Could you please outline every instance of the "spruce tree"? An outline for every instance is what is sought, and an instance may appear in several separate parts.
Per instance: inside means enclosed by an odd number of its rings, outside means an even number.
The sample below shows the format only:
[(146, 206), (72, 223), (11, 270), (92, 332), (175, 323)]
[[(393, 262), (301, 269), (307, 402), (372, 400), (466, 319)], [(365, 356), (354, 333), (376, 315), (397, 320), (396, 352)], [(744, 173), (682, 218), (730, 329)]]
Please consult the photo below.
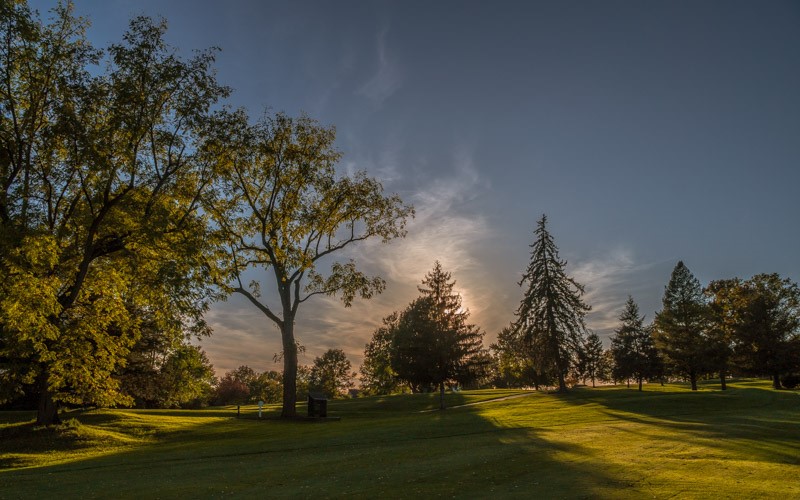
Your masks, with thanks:
[(597, 333), (591, 332), (586, 338), (585, 344), (581, 352), (580, 361), (580, 371), (582, 376), (587, 377), (591, 380), (593, 389), (596, 386), (595, 381), (599, 378), (602, 371), (603, 357), (603, 344)]
[(697, 390), (697, 380), (704, 372), (709, 362), (709, 347), (706, 335), (707, 317), (707, 308), (700, 283), (692, 274), (682, 261), (679, 261), (673, 270), (662, 301), (663, 308), (655, 317), (655, 331), (654, 336), (658, 348), (662, 351), (673, 370), (689, 378), (693, 390)]
[(444, 385), (450, 381), (465, 383), (475, 378), (481, 366), (487, 359), (482, 344), (483, 332), (476, 326), (468, 323), (469, 311), (462, 308), (462, 297), (454, 290), (455, 282), (451, 278), (451, 274), (443, 270), (441, 265), (437, 260), (432, 271), (428, 273), (418, 289), (421, 294), (401, 316), (394, 333), (392, 363), (399, 377), (420, 388), (427, 386), (438, 387), (440, 392), (440, 408), (444, 409)]
[(612, 339), (611, 350), (613, 354), (615, 363), (615, 378), (626, 379), (634, 378), (637, 382), (639, 391), (642, 391), (642, 383), (644, 379), (652, 377), (658, 370), (659, 360), (657, 350), (651, 332), (651, 327), (644, 325), (644, 316), (640, 316), (638, 306), (630, 295), (619, 318), (621, 325), (616, 331)]
[(521, 334), (537, 371), (558, 380), (559, 392), (567, 391), (565, 376), (580, 352), (586, 330), (584, 318), (590, 307), (581, 300), (585, 288), (565, 273), (566, 262), (559, 258), (558, 249), (546, 227), (547, 219), (545, 214), (539, 221), (535, 232), (536, 240), (531, 246), (531, 261), (518, 285), (527, 285), (527, 289), (516, 314), (514, 329)]

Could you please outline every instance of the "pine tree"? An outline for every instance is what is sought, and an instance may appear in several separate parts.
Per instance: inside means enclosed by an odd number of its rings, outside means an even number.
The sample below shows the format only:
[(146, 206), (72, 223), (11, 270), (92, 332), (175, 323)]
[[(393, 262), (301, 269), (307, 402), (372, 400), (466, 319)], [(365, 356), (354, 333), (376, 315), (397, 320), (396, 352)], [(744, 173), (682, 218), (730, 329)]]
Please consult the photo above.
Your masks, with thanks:
[(531, 261), (519, 285), (528, 284), (528, 288), (516, 313), (517, 318), (513, 328), (522, 335), (534, 364), (540, 372), (558, 380), (559, 391), (566, 391), (565, 376), (580, 350), (586, 330), (584, 319), (590, 307), (581, 300), (585, 288), (565, 273), (566, 262), (560, 259), (552, 237), (546, 228), (547, 217), (543, 215), (535, 232), (536, 240), (532, 245)]
[(475, 378), (482, 363), (487, 359), (482, 344), (483, 332), (476, 326), (468, 323), (469, 311), (462, 308), (461, 296), (454, 291), (455, 281), (451, 281), (451, 274), (444, 271), (437, 260), (432, 271), (428, 273), (418, 289), (421, 294), (401, 316), (394, 335), (392, 363), (400, 378), (408, 381), (412, 387), (438, 386), (440, 393), (440, 408), (444, 409), (444, 384), (449, 381), (465, 383)]
[(652, 332), (649, 326), (644, 325), (644, 316), (640, 316), (638, 306), (630, 295), (619, 318), (621, 325), (616, 331), (612, 339), (611, 350), (613, 354), (615, 363), (615, 378), (626, 379), (634, 378), (637, 382), (639, 391), (641, 391), (643, 380), (657, 374), (659, 363), (658, 353), (652, 336)]
[(656, 314), (654, 337), (657, 345), (665, 356), (672, 369), (688, 377), (691, 383), (692, 390), (697, 390), (697, 379), (705, 370), (709, 362), (708, 358), (709, 346), (706, 336), (707, 308), (700, 283), (692, 274), (682, 261), (679, 261), (673, 270), (662, 301), (663, 305), (662, 311)]
[(592, 331), (587, 337), (583, 348), (581, 352), (580, 367), (581, 376), (587, 377), (591, 380), (593, 389), (596, 386), (595, 381), (599, 378), (602, 371), (603, 357), (603, 345), (601, 340), (597, 334)]

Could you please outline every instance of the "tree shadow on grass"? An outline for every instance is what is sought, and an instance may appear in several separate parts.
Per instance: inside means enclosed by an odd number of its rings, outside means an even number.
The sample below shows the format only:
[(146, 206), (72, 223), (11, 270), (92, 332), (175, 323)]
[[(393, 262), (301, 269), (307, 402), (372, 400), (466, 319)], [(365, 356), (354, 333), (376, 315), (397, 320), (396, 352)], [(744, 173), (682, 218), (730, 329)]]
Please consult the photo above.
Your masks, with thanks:
[(720, 456), (780, 464), (800, 465), (800, 398), (795, 394), (745, 383), (731, 386), (727, 391), (714, 390), (668, 392), (657, 389), (640, 392), (634, 389), (619, 389), (603, 390), (581, 389), (562, 396), (562, 400), (572, 405), (596, 404), (608, 420), (625, 422), (633, 425), (617, 428), (620, 432), (655, 437), (660, 440), (673, 440), (682, 444), (693, 439), (718, 452)]
[[(377, 400), (371, 413), (365, 401), (335, 402), (330, 407), (343, 421), (318, 426), (272, 420), (261, 422), (250, 419), (211, 419), (203, 424), (203, 411), (194, 415), (201, 422), (178, 435), (164, 434), (152, 442), (113, 454), (80, 460), (67, 464), (2, 472), (0, 478), (6, 486), (0, 497), (44, 496), (51, 493), (93, 497), (119, 496), (200, 497), (224, 495), (283, 497), (386, 497), (393, 498), (450, 496), (469, 497), (588, 497), (626, 487), (625, 479), (604, 473), (592, 464), (593, 452), (585, 446), (547, 439), (533, 427), (504, 426), (482, 414), (482, 406), (466, 407), (439, 412), (418, 413), (430, 403), (426, 397), (409, 396), (392, 400)], [(468, 395), (456, 395), (447, 402), (452, 406), (472, 400)]]

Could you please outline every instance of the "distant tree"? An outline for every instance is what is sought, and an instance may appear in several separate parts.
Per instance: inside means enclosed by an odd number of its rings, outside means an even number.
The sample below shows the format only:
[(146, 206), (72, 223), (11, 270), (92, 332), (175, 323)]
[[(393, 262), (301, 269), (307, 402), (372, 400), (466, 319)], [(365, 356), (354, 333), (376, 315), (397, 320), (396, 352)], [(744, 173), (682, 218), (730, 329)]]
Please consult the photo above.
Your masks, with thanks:
[(742, 284), (740, 279), (713, 280), (704, 291), (708, 301), (709, 322), (707, 332), (708, 345), (709, 351), (708, 356), (709, 368), (715, 370), (719, 375), (722, 390), (727, 390), (726, 377), (729, 372), (733, 354), (733, 344), (736, 333), (738, 316), (737, 303), (738, 291)]
[(176, 407), (197, 407), (207, 405), (213, 394), (214, 370), (205, 353), (201, 348), (191, 345), (182, 345), (169, 356), (161, 368), (162, 392), (160, 405), (167, 408)]
[(250, 394), (250, 390), (247, 384), (235, 378), (232, 372), (227, 372), (219, 381), (216, 386), (212, 399), (214, 405), (244, 404), (249, 401)]
[(497, 376), (496, 384), (500, 387), (510, 387), (521, 388), (533, 386), (537, 390), (542, 386), (548, 386), (553, 384), (555, 379), (551, 375), (540, 370), (539, 366), (535, 365), (529, 350), (529, 346), (523, 337), (523, 332), (515, 331), (513, 325), (504, 328), (498, 335), (497, 342), (491, 344), (490, 348), (495, 360)]
[(140, 408), (157, 408), (162, 406), (163, 402), (161, 397), (163, 384), (161, 368), (171, 354), (178, 348), (184, 345), (184, 338), (180, 331), (173, 330), (165, 332), (150, 318), (145, 315), (140, 315), (140, 335), (130, 350), (124, 366), (117, 369), (115, 376), (120, 381), (120, 392), (132, 398), (133, 405)]
[(412, 303), (400, 318), (393, 337), (392, 364), (400, 377), (408, 382), (414, 388), (438, 387), (440, 394), (440, 408), (444, 410), (444, 390), (447, 382), (468, 383), (479, 377), (483, 364), (487, 361), (482, 345), (483, 332), (474, 325), (468, 323), (469, 311), (463, 309), (460, 295), (454, 291), (455, 281), (451, 281), (451, 274), (442, 269), (441, 264), (437, 261), (418, 289), (422, 295)]
[(340, 398), (347, 395), (347, 391), (353, 387), (356, 374), (352, 370), (351, 364), (343, 350), (339, 349), (329, 349), (321, 356), (315, 358), (311, 369), (309, 384), (311, 391), (319, 391), (331, 398)]
[(269, 370), (259, 374), (249, 383), (250, 399), (251, 404), (259, 401), (263, 401), (267, 403), (280, 403), (282, 396), (282, 374), (273, 370)]
[(780, 377), (785, 374), (800, 371), (800, 367), (797, 363), (800, 357), (800, 290), (797, 285), (787, 278), (782, 278), (776, 274), (759, 274), (746, 281), (738, 282), (724, 289), (725, 297), (724, 303), (729, 306), (729, 318), (733, 333), (734, 355), (741, 369), (747, 373), (754, 375), (770, 375), (773, 381), (773, 386), (777, 389), (781, 388)]
[[(339, 295), (347, 307), (358, 296), (367, 299), (382, 291), (386, 285), (381, 278), (367, 276), (357, 269), (354, 262), (333, 262), (328, 273), (319, 267), (359, 241), (375, 238), (384, 242), (404, 236), (406, 219), (413, 214), (413, 209), (403, 204), (397, 195), (385, 196), (381, 184), (363, 173), (352, 175), (337, 175), (334, 166), (341, 156), (334, 146), (335, 132), (306, 117), (292, 118), (284, 114), (269, 115), (254, 125), (249, 124), (247, 116), (241, 112), (218, 114), (216, 143), (204, 149), (208, 159), (225, 169), (218, 179), (219, 188), (214, 198), (207, 197), (205, 207), (219, 227), (227, 252), (227, 261), (232, 283), (230, 290), (243, 295), (280, 328), (283, 350), (283, 417), (296, 416), (298, 361), (295, 334), (295, 324), (299, 306), (315, 295)], [(261, 299), (262, 283), (258, 279), (245, 284), (241, 275), (250, 267), (262, 268), (271, 275), (278, 306)]]
[(403, 385), (392, 365), (392, 341), (400, 316), (395, 312), (383, 319), (383, 325), (374, 332), (371, 340), (365, 347), (364, 360), (360, 368), (360, 374), (362, 391), (367, 395), (377, 395), (390, 394), (402, 391)]
[[(296, 380), (296, 390), (298, 394), (303, 394), (307, 395), (311, 389), (311, 376), (312, 368), (308, 366), (304, 365), (300, 365), (297, 367)], [(283, 374), (283, 380), (285, 380), (285, 374)]]
[(584, 378), (588, 377), (592, 383), (592, 387), (596, 386), (595, 381), (599, 378), (602, 371), (603, 357), (603, 344), (597, 333), (591, 332), (586, 338), (583, 348), (580, 352), (580, 357), (579, 361), (580, 369), (580, 375)]
[(657, 346), (661, 351), (672, 370), (686, 377), (690, 380), (692, 390), (697, 390), (697, 380), (705, 371), (709, 363), (709, 344), (706, 336), (708, 315), (707, 308), (699, 281), (695, 278), (683, 262), (679, 261), (673, 270), (662, 301), (662, 310), (656, 314), (654, 337)]
[(613, 353), (615, 370), (615, 378), (627, 380), (633, 378), (638, 382), (638, 390), (641, 391), (643, 380), (652, 378), (658, 373), (659, 363), (658, 353), (652, 335), (652, 329), (644, 324), (644, 316), (639, 316), (639, 307), (630, 295), (619, 318), (621, 323), (611, 340), (611, 352)]
[(252, 368), (247, 365), (242, 365), (237, 368), (229, 372), (234, 379), (239, 381), (249, 387), (256, 378), (258, 373)]
[(521, 356), (522, 346), (518, 336), (511, 327), (504, 327), (498, 335), (495, 343), (490, 344), (490, 351), (494, 358), (494, 362), (496, 366), (497, 376), (495, 383), (498, 387), (508, 388), (523, 387), (529, 385), (526, 375), (528, 371), (530, 363), (530, 359), (526, 356)]
[(590, 307), (581, 300), (585, 288), (565, 273), (566, 262), (559, 258), (558, 249), (546, 227), (547, 218), (544, 214), (539, 221), (535, 232), (536, 240), (532, 245), (531, 261), (519, 285), (527, 283), (528, 287), (516, 312), (516, 318), (513, 327), (523, 338), (534, 365), (540, 373), (558, 380), (559, 391), (567, 391), (565, 378), (572, 365), (577, 362), (577, 355), (581, 348), (586, 330), (584, 319)]
[(615, 375), (616, 371), (614, 356), (611, 349), (604, 349), (602, 356), (602, 360), (598, 374), (599, 380), (608, 383), (616, 384), (618, 381)]

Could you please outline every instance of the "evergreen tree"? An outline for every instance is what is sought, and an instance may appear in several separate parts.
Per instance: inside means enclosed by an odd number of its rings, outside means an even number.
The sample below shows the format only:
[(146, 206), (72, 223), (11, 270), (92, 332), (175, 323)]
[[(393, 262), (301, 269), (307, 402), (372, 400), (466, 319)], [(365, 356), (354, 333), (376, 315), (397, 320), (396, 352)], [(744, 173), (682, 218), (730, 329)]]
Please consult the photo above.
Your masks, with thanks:
[(657, 345), (664, 355), (667, 362), (674, 371), (688, 377), (691, 383), (692, 390), (697, 390), (697, 380), (705, 371), (709, 363), (709, 347), (706, 335), (707, 323), (707, 308), (699, 281), (695, 278), (683, 262), (679, 261), (673, 270), (662, 301), (663, 309), (656, 314), (654, 336)]
[(596, 386), (595, 381), (599, 378), (602, 371), (603, 357), (603, 345), (601, 340), (597, 334), (592, 331), (587, 337), (580, 356), (580, 373), (582, 377), (591, 379), (593, 389)]
[(612, 339), (611, 349), (614, 358), (615, 378), (627, 380), (633, 378), (637, 381), (639, 391), (642, 391), (642, 383), (644, 379), (649, 379), (657, 373), (659, 364), (658, 353), (652, 335), (652, 331), (650, 327), (644, 325), (644, 316), (640, 316), (638, 306), (630, 295), (620, 316), (621, 326), (616, 330), (615, 335)]
[(440, 408), (444, 410), (444, 390), (446, 382), (468, 383), (480, 375), (480, 365), (486, 362), (485, 352), (482, 347), (483, 332), (474, 325), (468, 323), (469, 311), (463, 309), (460, 295), (454, 291), (455, 281), (451, 281), (451, 274), (444, 271), (437, 260), (432, 271), (428, 273), (418, 289), (422, 296), (414, 301), (400, 318), (393, 339), (393, 350), (392, 363), (400, 378), (408, 381), (413, 388), (420, 389), (438, 386), (440, 393)]
[(543, 215), (535, 232), (536, 240), (532, 245), (531, 261), (519, 285), (529, 284), (527, 290), (516, 313), (517, 318), (513, 329), (521, 335), (534, 364), (539, 372), (558, 380), (559, 391), (567, 390), (565, 376), (576, 359), (582, 345), (586, 329), (584, 319), (590, 307), (581, 300), (585, 288), (565, 273), (566, 261), (559, 259), (557, 247), (546, 227), (547, 218)]

